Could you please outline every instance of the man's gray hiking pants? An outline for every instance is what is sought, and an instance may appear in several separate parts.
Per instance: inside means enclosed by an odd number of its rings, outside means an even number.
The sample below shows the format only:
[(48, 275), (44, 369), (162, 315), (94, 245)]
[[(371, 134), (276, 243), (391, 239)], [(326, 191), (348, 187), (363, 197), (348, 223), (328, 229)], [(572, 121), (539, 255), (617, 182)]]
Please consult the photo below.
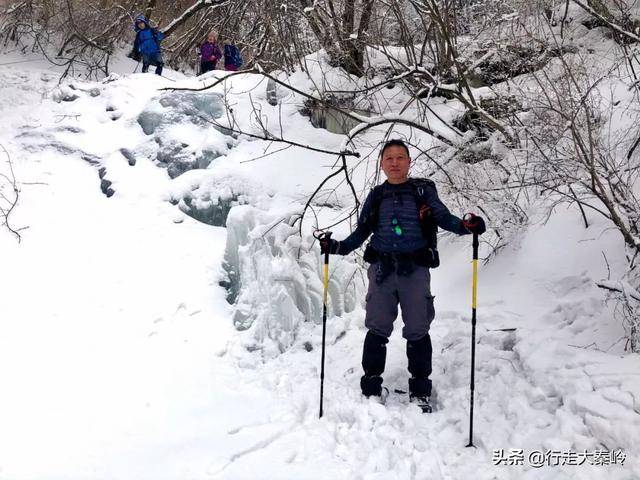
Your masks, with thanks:
[(430, 325), (435, 315), (433, 299), (430, 289), (430, 273), (428, 267), (414, 266), (413, 272), (408, 275), (399, 275), (394, 271), (390, 272), (378, 285), (376, 281), (376, 274), (377, 264), (371, 264), (368, 269), (369, 288), (366, 298), (366, 311), (365, 326), (376, 335), (389, 338), (393, 330), (393, 324), (398, 314), (398, 303), (401, 308), (404, 325), (402, 333), (403, 337), (410, 341), (420, 340), (428, 334)]
[(386, 345), (393, 329), (393, 325), (398, 313), (398, 303), (401, 307), (404, 325), (403, 336), (407, 341), (407, 349), (408, 369), (411, 375), (409, 382), (409, 394), (417, 396), (431, 395), (432, 352), (431, 340), (428, 331), (435, 314), (433, 300), (430, 290), (430, 273), (427, 267), (414, 266), (412, 273), (408, 275), (399, 275), (393, 270), (380, 283), (376, 282), (377, 264), (373, 264), (368, 268), (369, 288), (367, 297), (365, 325), (369, 330), (364, 341), (362, 363), (364, 374), (361, 379), (361, 388), (364, 396), (381, 395), (382, 377), (386, 361)]

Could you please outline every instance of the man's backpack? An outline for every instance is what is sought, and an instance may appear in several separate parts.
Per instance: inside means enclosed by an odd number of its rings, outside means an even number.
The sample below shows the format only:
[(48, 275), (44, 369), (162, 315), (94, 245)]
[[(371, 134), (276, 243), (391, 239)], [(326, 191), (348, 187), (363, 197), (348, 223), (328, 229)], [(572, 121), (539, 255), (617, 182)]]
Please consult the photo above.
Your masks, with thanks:
[[(426, 200), (426, 188), (435, 188), (435, 184), (432, 180), (423, 178), (410, 178), (408, 181), (412, 187), (416, 204), (417, 210), (420, 216), (419, 221), (423, 237), (426, 241), (426, 248), (424, 252), (419, 253), (424, 256), (419, 263), (423, 263), (430, 268), (437, 268), (439, 265), (439, 255), (437, 249), (437, 236), (438, 228), (431, 209)], [(371, 195), (372, 195), (371, 212), (367, 218), (366, 222), (372, 232), (377, 227), (379, 215), (379, 210), (384, 196), (383, 189), (383, 185), (379, 185), (373, 188)], [(369, 245), (365, 251), (365, 261), (369, 261), (367, 257), (372, 258), (371, 248)]]

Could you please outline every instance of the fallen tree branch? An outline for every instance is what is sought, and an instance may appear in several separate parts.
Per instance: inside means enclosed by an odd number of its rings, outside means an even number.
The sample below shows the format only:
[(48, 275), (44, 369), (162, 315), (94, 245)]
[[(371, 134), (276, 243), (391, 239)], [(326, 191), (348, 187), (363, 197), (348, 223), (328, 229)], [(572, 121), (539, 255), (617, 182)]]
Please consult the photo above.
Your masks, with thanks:
[(615, 282), (606, 280), (608, 281), (600, 281), (595, 284), (600, 288), (605, 289), (609, 291), (620, 293), (635, 300), (640, 302), (640, 294), (637, 290), (623, 282)]
[(571, 0), (576, 4), (593, 16), (604, 23), (610, 28), (625, 37), (634, 42), (640, 43), (640, 37), (639, 37), (633, 33), (628, 31), (616, 24), (612, 22), (596, 11), (593, 8), (579, 0)]
[(173, 33), (176, 29), (199, 11), (207, 7), (216, 8), (229, 3), (229, 0), (198, 0), (190, 7), (183, 12), (180, 16), (176, 18), (167, 25), (161, 29), (165, 36), (168, 36)]
[[(0, 147), (7, 157), (7, 162), (9, 169), (9, 174), (7, 175), (0, 172), (0, 217), (2, 221), (2, 225), (6, 227), (13, 235), (14, 233), (19, 243), (21, 240), (21, 235), (18, 233), (20, 229), (16, 230), (10, 225), (9, 218), (18, 203), (20, 190), (19, 191), (10, 155), (4, 146), (0, 145)], [(13, 195), (9, 197), (2, 192), (4, 186), (8, 186), (11, 190)]]

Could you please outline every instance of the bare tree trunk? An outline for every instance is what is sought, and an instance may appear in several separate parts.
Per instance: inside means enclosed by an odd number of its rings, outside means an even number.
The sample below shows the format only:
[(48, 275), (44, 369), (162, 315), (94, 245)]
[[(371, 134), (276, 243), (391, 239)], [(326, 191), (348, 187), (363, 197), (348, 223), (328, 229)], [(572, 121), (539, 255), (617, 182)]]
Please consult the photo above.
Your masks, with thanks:
[[(318, 42), (326, 51), (334, 65), (341, 67), (350, 74), (361, 76), (364, 72), (364, 53), (366, 46), (366, 37), (371, 19), (374, 4), (374, 0), (344, 0), (342, 8), (342, 15), (338, 15), (333, 0), (326, 0), (326, 9), (316, 2), (312, 5), (309, 0), (300, 0), (300, 4), (305, 13), (308, 23)], [(356, 12), (360, 12), (359, 20), (356, 27)]]
[(152, 17), (157, 1), (158, 0), (148, 0), (148, 2), (144, 12), (145, 17), (150, 21)]

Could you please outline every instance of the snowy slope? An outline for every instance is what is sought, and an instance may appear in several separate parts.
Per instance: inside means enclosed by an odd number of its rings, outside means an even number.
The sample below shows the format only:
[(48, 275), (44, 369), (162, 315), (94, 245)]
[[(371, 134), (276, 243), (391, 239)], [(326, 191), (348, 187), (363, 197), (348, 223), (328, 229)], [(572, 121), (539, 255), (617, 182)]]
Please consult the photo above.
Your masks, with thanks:
[[(575, 211), (559, 209), (546, 224), (534, 224), (480, 270), (474, 449), (467, 449), (470, 354), (470, 247), (468, 238), (442, 240), (442, 266), (432, 274), (437, 314), (432, 330), (439, 411), (427, 417), (394, 395), (384, 407), (359, 395), (361, 343), (364, 337), (362, 295), (365, 287), (354, 259), (332, 259), (333, 287), (328, 336), (324, 419), (317, 420), (321, 329), (317, 318), (291, 317), (290, 338), (272, 341), (287, 329), (268, 329), (281, 318), (263, 317), (263, 331), (234, 329), (237, 312), (225, 301), (223, 258), (230, 248), (225, 228), (203, 224), (184, 214), (186, 198), (204, 208), (231, 201), (251, 204), (232, 209), (233, 232), (249, 242), (238, 248), (255, 267), (254, 298), (268, 298), (280, 283), (293, 282), (293, 290), (283, 287), (277, 292), (309, 292), (309, 312), (317, 312), (321, 260), (308, 235), (294, 245), (286, 224), (266, 232), (263, 223), (290, 216), (331, 170), (335, 157), (289, 149), (254, 161), (275, 148), (265, 142), (223, 134), (183, 108), (188, 101), (163, 106), (161, 88), (203, 84), (170, 72), (173, 80), (138, 74), (91, 83), (72, 81), (58, 87), (55, 73), (42, 63), (0, 66), (0, 110), (5, 120), (0, 142), (10, 154), (22, 193), (11, 223), (23, 236), (20, 243), (6, 230), (0, 231), (2, 262), (0, 317), (0, 479), (383, 479), (547, 479), (640, 478), (640, 358), (623, 352), (622, 331), (593, 281), (608, 277), (603, 251), (614, 273), (624, 267), (619, 237), (597, 217), (586, 231)], [(264, 80), (248, 76), (233, 79), (235, 110), (243, 128), (252, 128), (248, 91), (267, 119), (292, 137), (334, 151), (343, 138), (312, 127), (289, 98), (280, 109), (267, 105)], [(625, 464), (541, 467), (493, 465), (493, 449), (585, 451), (624, 449)], [(390, 387), (406, 388), (404, 345), (397, 330), (391, 339), (385, 381)], [(212, 163), (172, 179), (156, 160), (163, 151)], [(290, 262), (288, 247), (306, 251), (302, 267)], [(343, 209), (351, 208), (343, 185), (332, 201)], [(324, 220), (340, 216), (338, 208), (320, 211)], [(114, 192), (109, 198), (100, 189), (105, 178)], [(371, 173), (356, 171), (360, 189)], [(274, 308), (291, 299), (285, 295), (274, 300)], [(376, 142), (374, 131), (365, 141)]]

